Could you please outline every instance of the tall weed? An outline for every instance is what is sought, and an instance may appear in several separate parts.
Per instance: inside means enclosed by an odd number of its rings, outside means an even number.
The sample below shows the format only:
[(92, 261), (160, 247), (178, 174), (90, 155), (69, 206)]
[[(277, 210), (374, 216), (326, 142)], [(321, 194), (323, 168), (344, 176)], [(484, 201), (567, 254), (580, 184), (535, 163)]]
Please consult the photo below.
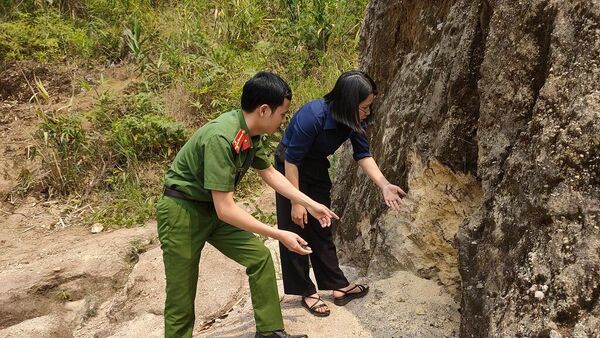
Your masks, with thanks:
[(82, 184), (82, 176), (90, 158), (90, 149), (88, 145), (89, 140), (79, 118), (75, 116), (54, 116), (40, 112), (39, 117), (41, 121), (39, 128), (35, 135), (37, 153), (42, 157), (42, 165), (48, 169), (50, 195), (54, 194), (66, 195), (80, 188)]
[(111, 143), (120, 155), (120, 162), (127, 164), (141, 160), (165, 160), (171, 157), (186, 141), (186, 136), (184, 130), (180, 124), (173, 122), (169, 119), (163, 116), (151, 114), (140, 116), (130, 116), (114, 121), (112, 126)]

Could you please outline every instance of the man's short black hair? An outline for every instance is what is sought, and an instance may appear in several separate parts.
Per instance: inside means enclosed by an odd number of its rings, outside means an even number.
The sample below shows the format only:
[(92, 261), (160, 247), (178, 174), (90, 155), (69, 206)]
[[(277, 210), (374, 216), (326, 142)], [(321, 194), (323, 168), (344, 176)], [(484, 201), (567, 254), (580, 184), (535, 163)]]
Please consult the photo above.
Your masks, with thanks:
[(244, 84), (241, 99), (241, 107), (244, 111), (249, 112), (253, 111), (259, 106), (266, 103), (274, 112), (277, 107), (281, 106), (286, 98), (291, 101), (292, 97), (292, 92), (288, 84), (279, 76), (270, 72), (261, 71), (256, 74)]

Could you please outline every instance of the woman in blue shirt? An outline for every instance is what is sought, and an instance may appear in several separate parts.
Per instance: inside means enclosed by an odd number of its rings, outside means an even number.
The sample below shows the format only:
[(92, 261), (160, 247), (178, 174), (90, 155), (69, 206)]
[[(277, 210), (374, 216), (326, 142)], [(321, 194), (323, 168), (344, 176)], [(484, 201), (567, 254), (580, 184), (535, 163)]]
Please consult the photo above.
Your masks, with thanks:
[[(327, 157), (335, 152), (349, 138), (353, 148), (353, 156), (361, 168), (381, 189), (386, 204), (397, 211), (405, 194), (399, 187), (388, 182), (373, 159), (369, 147), (365, 132), (366, 120), (370, 114), (370, 106), (377, 93), (375, 83), (366, 73), (359, 71), (352, 71), (341, 74), (331, 92), (322, 98), (305, 104), (292, 118), (278, 147), (275, 156), (276, 168), (286, 176), (291, 183), (316, 201), (330, 207), (331, 182), (328, 172), (330, 164)], [(321, 227), (320, 223), (309, 214), (303, 206), (293, 203), (278, 193), (276, 198), (278, 225), (281, 229), (295, 232), (305, 239), (312, 250), (310, 260), (319, 289), (324, 290), (333, 290), (334, 304), (344, 305), (351, 300), (366, 295), (369, 290), (368, 285), (358, 285), (349, 283), (340, 268), (330, 227)], [(285, 294), (302, 295), (302, 305), (316, 316), (328, 316), (330, 310), (320, 297), (315, 286), (309, 277), (309, 256), (301, 256), (280, 245), (280, 252)]]

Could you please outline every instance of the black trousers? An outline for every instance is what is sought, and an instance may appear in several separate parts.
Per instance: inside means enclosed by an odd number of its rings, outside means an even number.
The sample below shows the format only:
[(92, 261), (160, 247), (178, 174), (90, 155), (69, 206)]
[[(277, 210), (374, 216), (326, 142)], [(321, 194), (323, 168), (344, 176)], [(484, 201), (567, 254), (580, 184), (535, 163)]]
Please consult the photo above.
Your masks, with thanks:
[[(280, 254), (284, 287), (284, 293), (289, 294), (306, 296), (318, 292), (309, 275), (309, 261), (313, 269), (319, 290), (331, 290), (343, 288), (350, 284), (339, 267), (335, 244), (333, 242), (331, 227), (322, 228), (318, 221), (308, 213), (308, 222), (303, 229), (291, 220), (291, 202), (281, 194), (276, 194), (276, 205), (278, 225), (279, 229), (294, 232), (301, 236), (308, 243), (313, 253), (307, 256), (297, 254), (288, 250), (285, 246), (280, 243)], [(328, 171), (329, 161), (324, 158), (316, 160), (304, 160), (299, 167), (299, 186), (300, 190), (314, 200), (330, 208), (331, 202), (331, 182)], [(284, 147), (280, 143), (275, 154), (275, 165), (277, 170), (284, 174)]]

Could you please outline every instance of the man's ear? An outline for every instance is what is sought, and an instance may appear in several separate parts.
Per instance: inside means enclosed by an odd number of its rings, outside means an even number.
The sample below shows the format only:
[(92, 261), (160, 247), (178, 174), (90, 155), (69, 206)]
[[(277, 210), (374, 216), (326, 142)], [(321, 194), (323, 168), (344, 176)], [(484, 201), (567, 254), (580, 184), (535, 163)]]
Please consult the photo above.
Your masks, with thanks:
[(269, 116), (271, 112), (270, 113), (271, 109), (268, 104), (262, 104), (259, 108), (259, 115), (262, 117)]

